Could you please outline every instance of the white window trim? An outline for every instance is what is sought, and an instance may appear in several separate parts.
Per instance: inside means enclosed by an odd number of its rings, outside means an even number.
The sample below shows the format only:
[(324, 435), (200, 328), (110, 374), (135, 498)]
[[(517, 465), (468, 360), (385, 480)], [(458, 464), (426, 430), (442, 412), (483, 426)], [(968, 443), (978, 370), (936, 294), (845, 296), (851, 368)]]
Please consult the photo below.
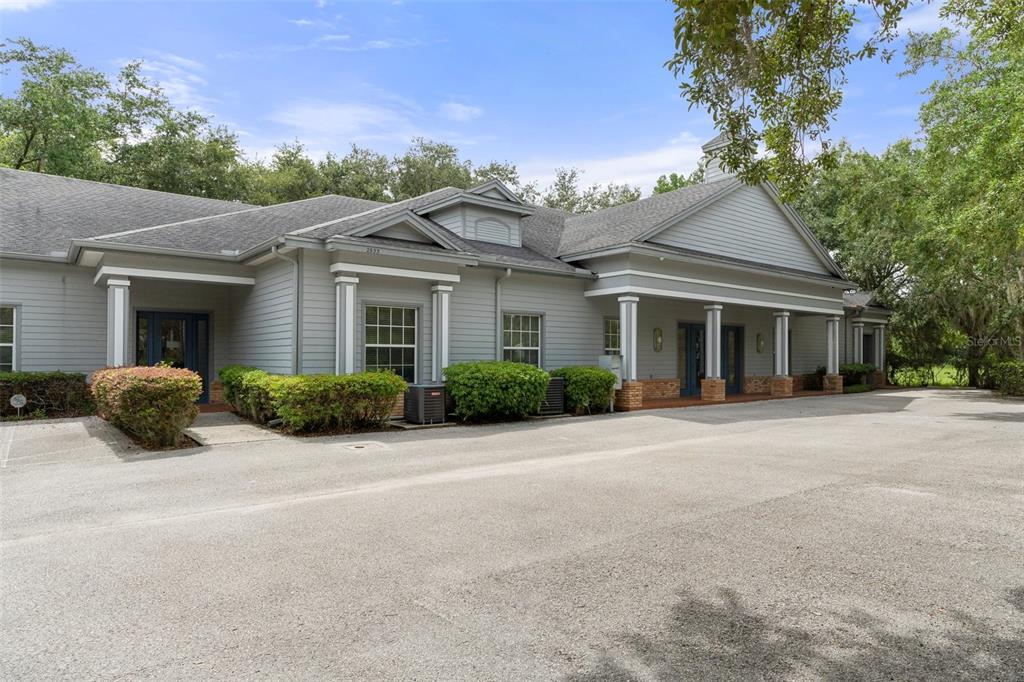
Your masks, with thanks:
[[(545, 321), (543, 313), (515, 311), (502, 311), (502, 359), (504, 362), (506, 351), (513, 350), (537, 350), (537, 368), (543, 368), (544, 355), (543, 350)], [(538, 318), (538, 346), (506, 346), (504, 341), (505, 323), (505, 315), (510, 315), (524, 317), (534, 317)]]
[(17, 305), (0, 305), (0, 308), (11, 308), (12, 312), (12, 320), (11, 325), (2, 325), (3, 327), (11, 326), (12, 330), (12, 338), (11, 342), (0, 342), (0, 347), (11, 347), (11, 367), (9, 371), (13, 372), (18, 370), (18, 334), (19, 310)]
[(614, 322), (620, 325), (621, 330), (621, 321), (615, 317), (604, 317), (602, 325), (602, 341), (603, 353), (607, 355), (621, 355), (621, 336), (619, 330), (613, 335), (616, 340), (616, 348), (609, 347), (607, 342), (609, 337), (606, 326), (608, 322)]
[[(421, 315), (419, 306), (407, 304), (381, 303), (365, 302), (362, 307), (362, 365), (364, 371), (370, 371), (366, 352), (367, 348), (412, 348), (414, 353), (413, 360), (413, 379), (410, 383), (419, 383), (420, 369), (419, 365), (420, 359), (419, 348)], [(367, 326), (366, 311), (370, 307), (409, 310), (414, 310), (414, 344), (383, 344), (379, 343), (371, 344), (366, 341), (366, 330)]]

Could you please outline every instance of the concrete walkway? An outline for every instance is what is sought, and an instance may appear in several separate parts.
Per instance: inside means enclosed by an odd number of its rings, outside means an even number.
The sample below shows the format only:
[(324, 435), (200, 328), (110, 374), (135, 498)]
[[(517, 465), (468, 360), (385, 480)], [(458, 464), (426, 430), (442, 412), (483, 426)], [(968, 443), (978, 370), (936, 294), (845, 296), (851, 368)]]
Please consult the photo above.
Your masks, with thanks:
[(185, 433), (203, 445), (207, 446), (246, 443), (250, 443), (280, 439), (284, 437), (280, 433), (245, 420), (231, 412), (212, 412), (200, 414), (190, 428)]

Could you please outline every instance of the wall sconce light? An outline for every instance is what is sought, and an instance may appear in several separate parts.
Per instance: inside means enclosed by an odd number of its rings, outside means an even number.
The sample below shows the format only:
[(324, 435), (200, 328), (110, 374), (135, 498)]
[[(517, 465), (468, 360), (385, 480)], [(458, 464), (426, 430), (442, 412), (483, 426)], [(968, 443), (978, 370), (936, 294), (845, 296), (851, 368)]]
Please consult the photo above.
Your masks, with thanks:
[(654, 328), (653, 333), (653, 347), (655, 352), (661, 352), (663, 348), (663, 333), (661, 328)]
[(759, 332), (756, 335), (756, 351), (763, 354), (765, 346), (765, 341), (763, 333)]

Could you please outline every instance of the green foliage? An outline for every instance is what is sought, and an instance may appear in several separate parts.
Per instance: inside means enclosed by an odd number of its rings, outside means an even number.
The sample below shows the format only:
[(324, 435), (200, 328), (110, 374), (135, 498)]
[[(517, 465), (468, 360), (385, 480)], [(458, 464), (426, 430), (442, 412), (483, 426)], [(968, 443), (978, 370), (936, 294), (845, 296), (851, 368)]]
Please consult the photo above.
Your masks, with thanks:
[(1024, 361), (1007, 361), (993, 366), (990, 371), (994, 387), (1001, 395), (1018, 396), (1024, 396)]
[(58, 372), (0, 372), (0, 417), (17, 416), (18, 410), (10, 405), (11, 395), (20, 394), (26, 396), (27, 404), (22, 409), (22, 415), (57, 418), (78, 416), (92, 413), (92, 405), (89, 391), (84, 374)]
[(616, 380), (615, 374), (609, 370), (598, 367), (575, 366), (558, 369), (551, 372), (551, 377), (562, 377), (565, 381), (565, 396), (568, 409), (578, 414), (605, 411), (614, 395), (614, 387)]
[(856, 384), (848, 386), (844, 384), (843, 393), (850, 394), (866, 392), (873, 390), (873, 386), (869, 384)]
[(657, 180), (652, 192), (654, 194), (661, 194), (684, 188), (693, 185), (702, 183), (704, 181), (705, 169), (702, 163), (700, 166), (688, 175), (683, 175), (676, 173), (660, 176)]
[(454, 401), (456, 415), (465, 420), (494, 420), (519, 419), (538, 412), (543, 401), (550, 376), (547, 372), (532, 365), (510, 362), (485, 361), (450, 365), (444, 372), (447, 391)]
[(275, 416), (270, 390), (275, 377), (262, 370), (254, 370), (243, 373), (237, 384), (235, 405), (241, 414), (258, 423), (266, 423)]
[(810, 390), (819, 391), (824, 389), (824, 378), (827, 372), (827, 368), (823, 366), (819, 366), (814, 373), (810, 373), (803, 375), (803, 386), (804, 390)]
[(224, 389), (224, 397), (227, 402), (235, 407), (239, 412), (243, 411), (240, 405), (239, 397), (241, 388), (241, 383), (243, 378), (248, 372), (259, 371), (257, 368), (243, 365), (228, 365), (223, 367), (218, 371), (218, 375)]
[(586, 213), (637, 200), (641, 195), (640, 188), (632, 185), (610, 183), (604, 186), (594, 184), (584, 189), (581, 185), (582, 170), (570, 167), (556, 169), (554, 181), (545, 190), (540, 190), (535, 182), (520, 187), (520, 196), (528, 203), (554, 208), (573, 213)]
[(874, 365), (867, 363), (847, 363), (839, 365), (839, 373), (843, 378), (844, 382), (844, 386), (859, 384), (870, 384), (871, 374), (877, 369)]
[(348, 431), (361, 428), (379, 428), (386, 423), (397, 400), (407, 388), (405, 381), (391, 372), (368, 372), (349, 375), (306, 375), (273, 377), (269, 385), (269, 392), (274, 412), (280, 417), (285, 428), (293, 432)]
[(147, 447), (162, 448), (175, 446), (181, 442), (183, 432), (194, 420), (198, 413), (196, 403), (202, 392), (202, 379), (197, 373), (184, 369), (156, 367), (124, 367), (99, 370), (94, 374), (91, 388), (100, 416), (139, 439)]

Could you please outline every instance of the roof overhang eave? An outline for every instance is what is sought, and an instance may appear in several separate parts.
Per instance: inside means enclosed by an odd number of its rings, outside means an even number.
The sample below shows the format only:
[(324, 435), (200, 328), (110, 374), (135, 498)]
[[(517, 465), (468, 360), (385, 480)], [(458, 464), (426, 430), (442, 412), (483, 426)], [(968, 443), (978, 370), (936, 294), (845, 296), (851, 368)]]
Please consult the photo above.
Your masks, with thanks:
[(474, 266), (479, 262), (479, 257), (470, 253), (459, 251), (436, 251), (427, 253), (412, 247), (405, 247), (398, 245), (390, 245), (386, 246), (376, 243), (372, 244), (360, 243), (360, 238), (341, 235), (336, 235), (326, 239), (326, 251), (337, 251), (371, 253), (378, 255), (389, 255), (399, 257), (455, 263), (459, 265)]
[(58, 263), (67, 263), (70, 259), (70, 253), (63, 255), (36, 254), (4, 250), (0, 250), (0, 259), (8, 259), (25, 260)]
[(167, 255), (210, 260), (234, 262), (240, 259), (237, 254), (199, 252), (191, 250), (166, 247), (105, 242), (85, 239), (77, 239), (72, 241), (72, 245), (69, 253), (68, 262), (77, 263), (80, 255), (83, 250), (128, 252), (155, 255)]

